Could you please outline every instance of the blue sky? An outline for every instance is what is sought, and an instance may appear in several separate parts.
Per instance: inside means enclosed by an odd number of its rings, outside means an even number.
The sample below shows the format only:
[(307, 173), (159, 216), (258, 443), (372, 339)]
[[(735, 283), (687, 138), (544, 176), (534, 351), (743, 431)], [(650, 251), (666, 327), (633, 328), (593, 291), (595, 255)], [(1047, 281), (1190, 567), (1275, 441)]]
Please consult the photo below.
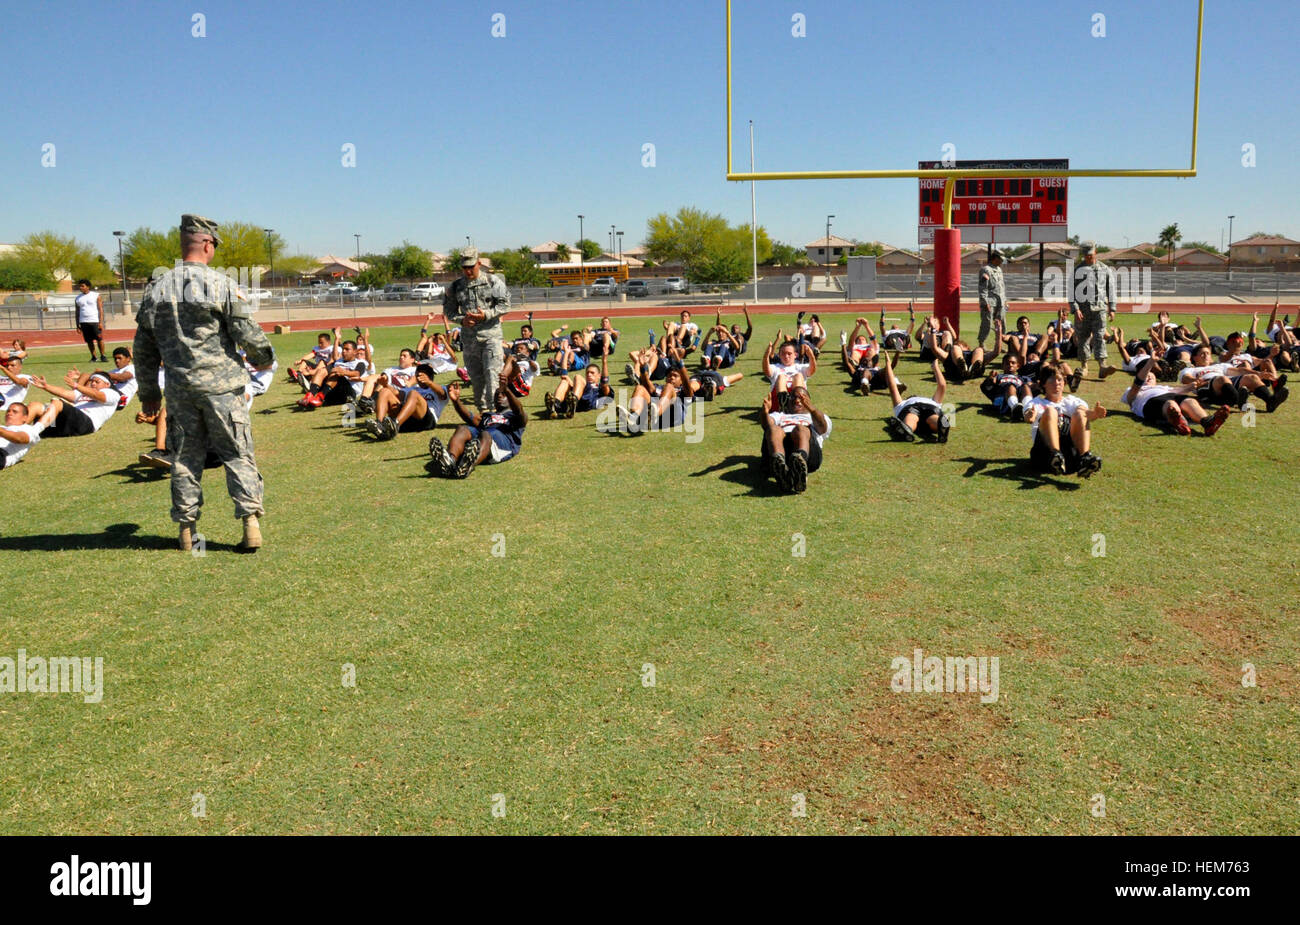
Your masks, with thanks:
[[(443, 252), (471, 235), (482, 248), (576, 239), (581, 212), (588, 236), (604, 244), (614, 223), (629, 246), (642, 240), (648, 216), (690, 204), (748, 223), (750, 185), (725, 182), (723, 12), (722, 0), (417, 3), (125, 2), (10, 4), (0, 38), (0, 69), (8, 103), (0, 149), (0, 242), (49, 227), (115, 251), (111, 230), (171, 226), (184, 211), (256, 222), (279, 230), (294, 252), (352, 253), (359, 232), (363, 250), (385, 249), (406, 239)], [(748, 164), (747, 119), (755, 120), (759, 170), (914, 166), (952, 142), (959, 158), (1069, 157), (1074, 167), (1182, 167), (1189, 161), (1196, 1), (934, 0), (928, 3), (736, 0), (733, 25), (736, 167)], [(1237, 238), (1257, 228), (1300, 238), (1300, 180), (1290, 168), (1299, 146), (1300, 4), (1290, 0), (1207, 0), (1197, 179), (1071, 181), (1070, 231), (1114, 245), (1154, 239), (1164, 224), (1177, 221), (1187, 238), (1218, 242), (1232, 212)], [(759, 220), (776, 239), (801, 244), (820, 235), (828, 212), (839, 235), (909, 245), (916, 239), (917, 181), (773, 181), (757, 185)], [(1106, 38), (1091, 36), (1095, 11), (1106, 15)], [(1257, 167), (1241, 166), (1244, 143), (1256, 145)], [(42, 144), (55, 144), (56, 166), (41, 166)], [(341, 147), (356, 147), (356, 168), (341, 166)], [(655, 167), (641, 165), (644, 143), (655, 144)], [(806, 19), (806, 38), (790, 34), (796, 12)], [(206, 37), (192, 36), (194, 13), (204, 14)], [(505, 38), (491, 35), (495, 13), (505, 15)]]

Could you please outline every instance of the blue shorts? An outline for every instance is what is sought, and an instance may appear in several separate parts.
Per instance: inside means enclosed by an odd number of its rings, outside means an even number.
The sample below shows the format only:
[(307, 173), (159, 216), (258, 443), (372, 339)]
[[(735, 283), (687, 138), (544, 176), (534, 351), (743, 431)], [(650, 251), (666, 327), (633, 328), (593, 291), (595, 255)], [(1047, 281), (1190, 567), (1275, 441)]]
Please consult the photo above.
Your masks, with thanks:
[(432, 389), (428, 387), (418, 386), (413, 386), (398, 390), (398, 395), (404, 403), (409, 393), (414, 392), (422, 396), (427, 402), (431, 402), (435, 401), (435, 395)]
[(590, 362), (589, 356), (575, 353), (571, 369), (576, 371), (586, 369)]
[(476, 429), (475, 434), (480, 441), (488, 437), (494, 444), (486, 463), (496, 463), (503, 462), (518, 454), (521, 444), (507, 433), (496, 427)]

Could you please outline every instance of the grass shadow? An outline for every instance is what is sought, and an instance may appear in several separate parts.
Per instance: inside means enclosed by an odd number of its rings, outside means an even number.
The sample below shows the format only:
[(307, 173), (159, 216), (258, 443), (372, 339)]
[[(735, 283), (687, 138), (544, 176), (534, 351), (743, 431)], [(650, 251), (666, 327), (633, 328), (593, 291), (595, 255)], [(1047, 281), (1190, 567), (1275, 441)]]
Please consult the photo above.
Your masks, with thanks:
[[(118, 550), (177, 550), (176, 540), (173, 536), (139, 535), (140, 525), (133, 523), (119, 523), (106, 526), (101, 533), (8, 535), (0, 537), (0, 551), (11, 550), (15, 551)], [(206, 549), (216, 551), (236, 551), (236, 545), (207, 541)]]
[(121, 468), (102, 472), (94, 476), (95, 479), (111, 476), (123, 476), (123, 484), (145, 484), (160, 481), (169, 478), (169, 471), (142, 463), (136, 462), (127, 465)]
[(1075, 491), (1081, 487), (1077, 480), (1069, 481), (1039, 472), (1027, 457), (1017, 457), (1002, 459), (978, 459), (974, 457), (964, 457), (952, 461), (970, 464), (963, 476), (967, 478), (981, 475), (1020, 483), (1019, 490), (1029, 490), (1050, 485), (1061, 491)]
[(750, 489), (743, 494), (753, 497), (770, 497), (784, 494), (766, 472), (761, 470), (761, 458), (754, 455), (733, 454), (701, 470), (689, 474), (693, 477), (703, 477), (717, 472), (720, 480), (743, 486)]

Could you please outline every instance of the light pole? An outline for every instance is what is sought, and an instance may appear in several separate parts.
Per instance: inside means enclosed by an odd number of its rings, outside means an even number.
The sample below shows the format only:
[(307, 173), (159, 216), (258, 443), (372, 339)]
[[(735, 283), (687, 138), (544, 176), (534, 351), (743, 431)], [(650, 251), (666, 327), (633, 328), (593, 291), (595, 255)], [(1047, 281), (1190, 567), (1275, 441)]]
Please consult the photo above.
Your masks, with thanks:
[(826, 277), (826, 283), (829, 288), (831, 282), (830, 257), (830, 234), (831, 220), (837, 216), (828, 214), (826, 224), (825, 248), (826, 264), (827, 268)]
[(354, 233), (354, 237), (356, 240), (356, 258), (359, 264), (360, 260), (360, 243), (361, 234), (357, 233)]
[(269, 261), (269, 276), (273, 284), (274, 271), (273, 262), (273, 258), (272, 239), (273, 229), (263, 229), (266, 236), (267, 249)]
[(623, 262), (622, 249), (623, 236), (624, 232), (620, 230), (616, 231), (618, 261), (621, 267)]
[(1227, 269), (1227, 276), (1228, 280), (1232, 280), (1231, 246), (1232, 248), (1232, 225), (1235, 215), (1228, 216), (1230, 222), (1229, 229), (1227, 247), (1228, 252)]
[(583, 225), (584, 215), (578, 214), (580, 225), (580, 236), (578, 242), (578, 246), (580, 254), (580, 274), (579, 279), (582, 292), (584, 298), (586, 293), (585, 268), (585, 256), (582, 245), (584, 236)]
[(128, 299), (122, 240), (126, 233), (125, 231), (114, 231), (113, 234), (118, 238), (119, 252), (119, 270), (121, 278), (121, 283), (123, 295), (123, 311), (125, 312), (128, 306)]

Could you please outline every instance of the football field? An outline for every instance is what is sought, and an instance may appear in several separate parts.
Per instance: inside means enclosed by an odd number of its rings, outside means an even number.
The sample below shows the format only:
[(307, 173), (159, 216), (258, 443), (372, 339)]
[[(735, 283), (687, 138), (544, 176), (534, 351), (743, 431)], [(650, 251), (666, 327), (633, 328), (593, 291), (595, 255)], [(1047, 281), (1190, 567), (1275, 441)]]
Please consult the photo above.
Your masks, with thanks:
[[(43, 441), (1, 478), (0, 657), (103, 657), (102, 700), (73, 693), (0, 693), (0, 832), (56, 834), (499, 833), (814, 833), (1285, 834), (1300, 826), (1297, 532), (1291, 518), (1300, 404), (1231, 419), (1214, 438), (1174, 436), (1140, 425), (1118, 401), (1130, 378), (1085, 381), (1078, 394), (1112, 413), (1092, 426), (1103, 469), (1088, 481), (1029, 472), (1030, 427), (992, 417), (975, 381), (948, 389), (958, 411), (947, 445), (893, 443), (883, 430), (889, 397), (851, 395), (836, 350), (853, 317), (821, 315), (830, 336), (810, 397), (834, 421), (823, 464), (802, 495), (782, 495), (757, 467), (762, 348), (793, 316), (756, 315), (753, 344), (737, 365), (747, 378), (706, 406), (698, 441), (673, 432), (632, 437), (598, 434), (593, 413), (553, 422), (539, 415), (556, 379), (541, 374), (524, 404), (530, 416), (519, 458), (451, 482), (426, 475), (428, 433), (379, 442), (341, 424), (338, 407), (298, 413), (283, 367), (315, 343), (315, 330), (272, 337), (282, 369), (253, 412), (254, 441), (266, 488), (265, 548), (250, 557), (232, 551), (240, 535), (219, 469), (207, 471), (203, 556), (176, 552), (166, 474), (135, 462), (152, 444), (153, 428), (133, 423), (136, 401), (92, 437)], [(978, 662), (992, 686), (981, 690), (897, 690), (930, 673), (925, 658)], [(654, 319), (626, 319), (610, 379), (621, 389), (627, 348), (644, 344)], [(26, 368), (58, 382), (82, 349), (35, 351)], [(415, 328), (375, 329), (376, 365), (390, 365)], [(931, 395), (934, 383), (913, 352), (898, 364), (909, 395)], [(1241, 327), (1249, 318), (1204, 316), (1211, 335)], [(445, 442), (457, 420), (449, 407), (435, 433)], [(1120, 316), (1132, 335), (1155, 316)]]

